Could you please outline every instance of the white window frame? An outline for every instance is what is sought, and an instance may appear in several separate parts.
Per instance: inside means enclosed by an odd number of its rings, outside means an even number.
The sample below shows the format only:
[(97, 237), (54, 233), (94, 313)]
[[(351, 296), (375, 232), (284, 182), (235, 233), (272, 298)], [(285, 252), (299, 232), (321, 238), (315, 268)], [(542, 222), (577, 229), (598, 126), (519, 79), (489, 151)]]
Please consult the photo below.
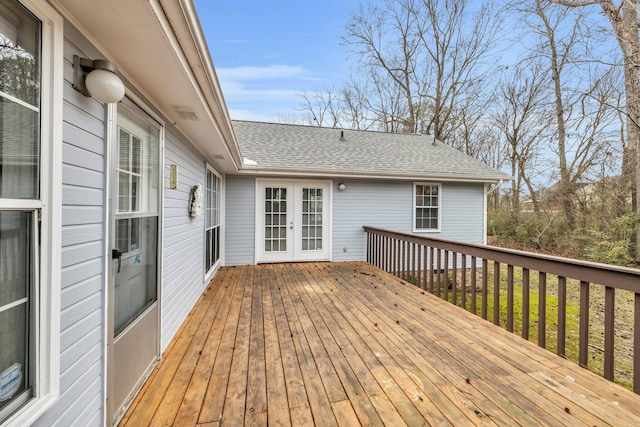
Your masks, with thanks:
[(51, 6), (39, 0), (18, 0), (22, 5), (41, 21), (41, 71), (40, 142), (40, 200), (0, 200), (0, 209), (40, 210), (40, 233), (39, 246), (36, 250), (35, 314), (34, 325), (31, 330), (35, 332), (35, 355), (33, 397), (4, 422), (3, 426), (19, 426), (30, 425), (56, 402), (60, 388), (60, 349), (61, 235), (62, 172), (60, 166), (62, 162), (62, 127), (63, 122), (64, 54), (63, 19)]
[[(413, 200), (412, 203), (413, 211), (412, 216), (413, 224), (412, 226), (413, 232), (432, 233), (441, 232), (442, 204), (442, 184), (434, 182), (414, 182), (412, 188), (412, 196)], [(418, 185), (423, 186), (430, 186), (438, 188), (438, 205), (434, 207), (436, 208), (438, 213), (437, 220), (437, 228), (416, 228), (416, 211), (418, 207), (422, 208), (425, 206), (417, 206), (416, 201), (417, 196), (416, 191)]]
[[(223, 221), (222, 216), (222, 196), (223, 182), (222, 177), (208, 162), (206, 165), (204, 192), (204, 211), (205, 215), (204, 222), (204, 258), (205, 279), (209, 279), (220, 264), (222, 259), (223, 236), (222, 235), (222, 225)], [(211, 227), (207, 227), (207, 216), (208, 186), (208, 174), (211, 173), (218, 179), (217, 206), (218, 214), (217, 216), (218, 224)], [(208, 269), (206, 256), (207, 252), (207, 231), (218, 227), (219, 238), (218, 259)]]

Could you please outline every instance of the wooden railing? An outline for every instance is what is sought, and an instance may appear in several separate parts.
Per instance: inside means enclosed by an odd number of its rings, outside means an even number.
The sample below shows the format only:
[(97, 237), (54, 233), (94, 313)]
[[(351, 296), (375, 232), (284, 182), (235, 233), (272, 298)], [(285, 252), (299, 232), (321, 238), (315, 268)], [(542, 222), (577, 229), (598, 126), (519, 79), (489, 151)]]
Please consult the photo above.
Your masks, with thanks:
[[(628, 326), (628, 335), (633, 334), (632, 355), (633, 391), (640, 394), (640, 270), (470, 243), (465, 243), (399, 232), (364, 225), (367, 236), (367, 262), (474, 313), (514, 332), (514, 320), (517, 316), (523, 339), (529, 339), (530, 329), (537, 330), (537, 341), (539, 346), (547, 348), (547, 325), (551, 322), (557, 330), (556, 353), (566, 358), (567, 326), (567, 283), (579, 288), (578, 356), (576, 361), (583, 367), (589, 367), (589, 347), (604, 354), (602, 376), (614, 381), (616, 290), (632, 292), (633, 321)], [(590, 307), (590, 289), (594, 285), (604, 288), (604, 300), (603, 321), (603, 345), (599, 347), (589, 343), (590, 316), (595, 314)], [(548, 298), (554, 302), (557, 297), (557, 319), (547, 318)], [(536, 313), (530, 313), (530, 307), (537, 302), (531, 300), (531, 287), (538, 295)], [(523, 288), (521, 295), (515, 295), (515, 286)], [(506, 318), (501, 312), (492, 307), (506, 309)], [(516, 273), (520, 274), (517, 286), (514, 278)], [(532, 320), (537, 314), (537, 328)], [(534, 284), (537, 272), (537, 288)], [(553, 294), (548, 293), (553, 287)]]

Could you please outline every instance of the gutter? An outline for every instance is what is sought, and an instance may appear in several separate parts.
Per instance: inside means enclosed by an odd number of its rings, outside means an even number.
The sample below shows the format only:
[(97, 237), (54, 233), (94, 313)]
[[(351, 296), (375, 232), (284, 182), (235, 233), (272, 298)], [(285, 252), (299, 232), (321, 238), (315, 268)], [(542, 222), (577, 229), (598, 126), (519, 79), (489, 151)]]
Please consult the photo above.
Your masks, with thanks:
[(486, 195), (490, 195), (491, 194), (500, 188), (504, 181), (503, 179), (500, 179), (493, 188), (486, 193)]
[(496, 189), (504, 182), (505, 178), (482, 176), (474, 176), (462, 177), (459, 175), (424, 175), (402, 174), (377, 173), (373, 172), (355, 172), (352, 170), (331, 170), (333, 171), (308, 169), (302, 170), (297, 169), (273, 168), (259, 168), (254, 165), (247, 164), (248, 159), (245, 159), (243, 166), (239, 169), (238, 174), (243, 175), (283, 177), (312, 177), (335, 178), (370, 179), (400, 180), (427, 181), (465, 182), (482, 183), (496, 183)]

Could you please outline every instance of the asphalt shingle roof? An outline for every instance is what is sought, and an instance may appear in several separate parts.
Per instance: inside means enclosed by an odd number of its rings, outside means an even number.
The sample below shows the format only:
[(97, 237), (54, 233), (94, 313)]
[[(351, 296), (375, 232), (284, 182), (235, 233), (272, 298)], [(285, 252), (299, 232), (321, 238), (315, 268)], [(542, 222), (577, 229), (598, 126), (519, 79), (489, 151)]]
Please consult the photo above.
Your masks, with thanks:
[(446, 178), (458, 180), (495, 181), (511, 177), (439, 141), (430, 136), (410, 134), (396, 134), (380, 132), (244, 121), (232, 121), (245, 166), (262, 170), (274, 170), (294, 172), (310, 172), (397, 177)]

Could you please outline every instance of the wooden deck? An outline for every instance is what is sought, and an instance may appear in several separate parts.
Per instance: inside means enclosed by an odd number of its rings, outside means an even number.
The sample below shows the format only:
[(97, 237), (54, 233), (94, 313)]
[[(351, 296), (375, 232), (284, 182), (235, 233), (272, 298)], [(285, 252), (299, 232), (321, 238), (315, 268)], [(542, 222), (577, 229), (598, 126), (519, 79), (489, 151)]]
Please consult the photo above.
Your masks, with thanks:
[(377, 425), (397, 426), (442, 425), (590, 425), (640, 426), (640, 397), (518, 337), (365, 263), (301, 263), (222, 268), (194, 309), (120, 424), (124, 426), (171, 425), (181, 426), (304, 425), (334, 426)]

